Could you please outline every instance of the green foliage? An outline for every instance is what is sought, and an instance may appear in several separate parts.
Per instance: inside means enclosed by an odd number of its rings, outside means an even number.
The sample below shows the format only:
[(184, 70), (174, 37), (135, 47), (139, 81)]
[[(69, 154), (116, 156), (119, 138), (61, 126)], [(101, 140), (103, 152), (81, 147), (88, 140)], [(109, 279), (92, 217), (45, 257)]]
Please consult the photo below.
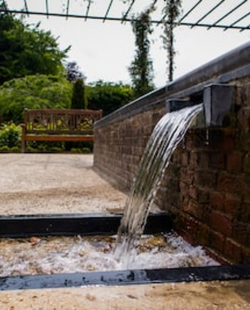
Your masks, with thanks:
[(167, 52), (168, 74), (168, 81), (172, 81), (173, 79), (174, 67), (174, 58), (176, 53), (174, 47), (174, 29), (175, 25), (174, 23), (177, 19), (179, 16), (181, 12), (181, 7), (182, 1), (180, 0), (168, 0), (163, 10), (164, 15), (167, 17), (165, 22), (163, 25), (164, 35), (162, 35), (164, 50), (165, 48)]
[[(27, 144), (26, 151), (30, 153), (58, 153), (62, 152), (81, 153), (92, 153), (93, 151), (93, 142), (71, 142), (69, 147), (67, 147), (67, 146), (69, 142), (57, 142), (37, 141), (28, 141)], [(4, 152), (8, 151), (12, 151), (13, 153), (13, 150), (8, 148), (4, 148)], [(0, 150), (1, 152), (1, 147)]]
[(71, 103), (71, 109), (86, 109), (87, 107), (87, 99), (85, 90), (85, 86), (83, 80), (84, 79), (76, 79), (73, 85), (73, 93)]
[(0, 146), (0, 153), (8, 153), (10, 150), (7, 146)]
[(7, 148), (11, 148), (16, 147), (20, 148), (21, 134), (21, 127), (14, 124), (15, 123), (10, 123), (8, 124), (3, 124), (0, 128), (0, 146), (2, 149), (2, 150), (7, 147)]
[(63, 142), (56, 142), (38, 141), (28, 141), (27, 144), (26, 151), (32, 153), (40, 152), (41, 153), (55, 153), (64, 152), (65, 148), (64, 147), (65, 143)]
[(92, 152), (91, 149), (87, 148), (89, 147), (86, 147), (82, 148), (71, 148), (70, 152), (73, 153), (79, 153), (90, 154)]
[[(12, 14), (2, 11), (0, 14), (0, 51), (1, 49), (0, 58), (0, 85), (9, 80), (39, 73), (40, 74), (49, 74), (56, 75), (61, 74), (65, 71), (61, 60), (65, 59), (69, 48), (66, 49), (60, 52), (57, 41), (52, 35), (50, 31), (44, 31), (39, 28), (39, 24), (32, 26), (24, 23), (20, 20), (16, 19)], [(4, 8), (5, 4), (3, 0), (0, 4), (0, 8)]]
[(138, 97), (145, 94), (154, 89), (153, 78), (153, 65), (152, 61), (149, 56), (150, 44), (148, 37), (152, 31), (151, 26), (150, 14), (153, 8), (152, 7), (146, 11), (141, 13), (132, 23), (133, 31), (135, 35), (136, 53), (134, 60), (129, 68), (129, 72), (132, 80), (132, 85), (135, 97)]
[(86, 87), (87, 88), (88, 106), (89, 109), (103, 109), (103, 115), (107, 115), (128, 103), (133, 99), (133, 92), (130, 86), (119, 83), (104, 82), (100, 80)]
[(12, 121), (17, 124), (23, 122), (23, 113), (25, 108), (32, 109), (66, 108), (70, 107), (72, 91), (72, 85), (64, 78), (58, 76), (37, 75), (33, 76), (28, 76), (24, 78), (14, 79), (4, 83), (0, 88), (0, 114), (4, 122)]
[(20, 153), (21, 152), (21, 148), (17, 146), (14, 146), (10, 148), (10, 152), (13, 153)]
[(52, 146), (51, 148), (51, 152), (54, 153), (59, 153), (63, 151), (63, 148), (55, 146)]

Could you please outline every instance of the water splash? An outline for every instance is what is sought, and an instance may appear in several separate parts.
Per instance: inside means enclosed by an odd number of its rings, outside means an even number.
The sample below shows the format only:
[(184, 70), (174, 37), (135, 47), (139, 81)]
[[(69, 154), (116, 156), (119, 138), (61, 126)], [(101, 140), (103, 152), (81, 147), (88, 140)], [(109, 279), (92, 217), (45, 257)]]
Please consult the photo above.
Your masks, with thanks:
[(164, 235), (143, 235), (139, 242), (134, 254), (136, 259), (130, 255), (128, 260), (117, 261), (113, 256), (116, 239), (116, 236), (88, 236), (82, 237), (78, 236), (70, 237), (34, 237), (27, 239), (1, 239), (0, 242), (0, 277), (24, 275), (70, 273), (83, 272), (91, 272), (117, 270), (136, 269), (175, 268), (184, 267), (192, 267), (214, 265), (218, 264), (206, 255), (205, 251), (199, 246), (193, 247), (175, 233), (171, 233)]
[(165, 170), (169, 163), (171, 156), (179, 143), (182, 140), (195, 117), (203, 110), (203, 103), (195, 106), (186, 108), (170, 113), (165, 114), (156, 125), (146, 147), (143, 155), (129, 196), (126, 202), (124, 213), (118, 232), (117, 243), (115, 251), (115, 256), (118, 261), (122, 257), (128, 257), (128, 253), (136, 246), (136, 243), (142, 235), (150, 208), (154, 200), (156, 193)]

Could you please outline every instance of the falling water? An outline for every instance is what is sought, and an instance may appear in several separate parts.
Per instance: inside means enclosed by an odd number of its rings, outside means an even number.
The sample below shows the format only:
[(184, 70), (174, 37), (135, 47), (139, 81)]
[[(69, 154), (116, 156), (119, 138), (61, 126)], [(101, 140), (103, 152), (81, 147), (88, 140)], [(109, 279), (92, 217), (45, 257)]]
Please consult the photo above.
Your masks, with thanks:
[(163, 174), (169, 163), (170, 158), (180, 141), (182, 140), (195, 117), (202, 111), (204, 105), (200, 104), (195, 106), (186, 108), (170, 113), (164, 115), (157, 124), (149, 140), (142, 158), (129, 196), (126, 202), (124, 213), (118, 232), (117, 243), (115, 251), (115, 256), (118, 260), (122, 257), (126, 257), (129, 252), (133, 249), (143, 232), (150, 208), (153, 202)]

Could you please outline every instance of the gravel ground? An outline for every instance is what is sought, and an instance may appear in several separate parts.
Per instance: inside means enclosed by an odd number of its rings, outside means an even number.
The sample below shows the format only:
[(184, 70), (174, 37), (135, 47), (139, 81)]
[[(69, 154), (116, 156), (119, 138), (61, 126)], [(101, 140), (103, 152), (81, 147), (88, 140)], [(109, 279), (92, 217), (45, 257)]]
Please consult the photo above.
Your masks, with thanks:
[(250, 295), (249, 293), (250, 281), (230, 281), (226, 282), (212, 282), (178, 283), (129, 286), (114, 286), (70, 288), (54, 289), (30, 290), (12, 291), (0, 292), (0, 309), (3, 310), (250, 310)]
[(74, 155), (40, 154), (0, 154), (0, 215), (26, 214), (77, 213), (111, 213), (117, 211), (122, 211), (126, 200), (126, 195), (117, 190), (111, 186), (94, 172), (92, 168), (93, 162), (93, 155), (86, 155), (78, 154)]

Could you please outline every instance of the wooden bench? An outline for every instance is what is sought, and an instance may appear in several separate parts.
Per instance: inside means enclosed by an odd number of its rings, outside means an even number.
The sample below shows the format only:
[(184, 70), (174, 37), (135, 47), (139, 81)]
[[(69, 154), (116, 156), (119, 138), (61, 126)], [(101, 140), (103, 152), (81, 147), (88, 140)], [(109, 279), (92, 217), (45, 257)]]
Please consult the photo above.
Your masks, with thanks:
[(86, 141), (93, 141), (94, 137), (93, 132), (94, 122), (98, 120), (102, 117), (102, 110), (92, 110), (70, 109), (26, 109), (24, 116), (24, 124), (22, 124), (22, 152), (26, 152), (26, 141), (57, 141), (64, 142), (69, 141), (73, 142)]

